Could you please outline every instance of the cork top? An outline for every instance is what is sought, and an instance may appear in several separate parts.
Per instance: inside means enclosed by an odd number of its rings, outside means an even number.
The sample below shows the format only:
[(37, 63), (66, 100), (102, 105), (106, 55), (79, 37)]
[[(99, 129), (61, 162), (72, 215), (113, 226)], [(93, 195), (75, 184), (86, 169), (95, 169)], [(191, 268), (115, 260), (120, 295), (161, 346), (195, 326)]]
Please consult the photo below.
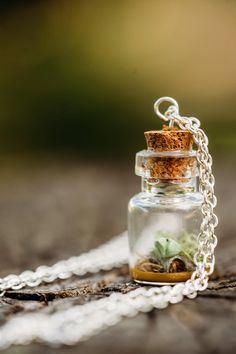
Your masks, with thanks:
[(193, 137), (191, 133), (192, 132), (181, 130), (175, 127), (169, 127), (164, 125), (162, 130), (156, 130), (148, 131), (144, 133), (146, 140), (148, 149), (152, 151), (157, 151), (162, 152), (167, 151), (171, 152), (174, 151), (182, 151), (180, 150), (188, 151), (192, 149), (193, 141)]
[(197, 175), (198, 173), (197, 166), (197, 162), (194, 149), (192, 151), (193, 141), (193, 137), (190, 131), (179, 130), (180, 128), (163, 126), (163, 130), (155, 130), (144, 132), (147, 144), (147, 150), (139, 152), (136, 156), (136, 174), (145, 178), (166, 180), (170, 179), (177, 180), (188, 179)]

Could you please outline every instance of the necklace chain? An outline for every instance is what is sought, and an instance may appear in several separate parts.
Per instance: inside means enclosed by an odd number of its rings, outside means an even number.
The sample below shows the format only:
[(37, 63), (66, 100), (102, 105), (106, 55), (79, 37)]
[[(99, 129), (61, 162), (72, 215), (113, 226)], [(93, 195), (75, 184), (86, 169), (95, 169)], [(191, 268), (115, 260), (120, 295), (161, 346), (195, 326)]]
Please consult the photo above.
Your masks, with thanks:
[[(180, 283), (174, 286), (150, 287), (140, 287), (126, 294), (114, 293), (108, 297), (60, 311), (51, 315), (40, 312), (13, 317), (0, 330), (0, 347), (4, 348), (14, 344), (24, 344), (34, 340), (44, 341), (50, 344), (73, 344), (81, 340), (85, 340), (94, 334), (109, 326), (113, 325), (120, 321), (124, 316), (129, 317), (135, 316), (139, 312), (147, 312), (154, 308), (165, 308), (168, 304), (181, 302), (185, 296), (192, 298), (196, 297), (197, 291), (201, 291), (207, 288), (209, 275), (213, 273), (215, 261), (214, 250), (217, 244), (217, 239), (214, 233), (218, 220), (214, 212), (217, 201), (214, 192), (214, 177), (212, 173), (212, 158), (208, 150), (208, 138), (200, 126), (200, 121), (195, 118), (183, 117), (179, 115), (177, 102), (172, 99), (163, 98), (157, 101), (156, 112), (160, 117), (172, 125), (177, 124), (181, 129), (190, 131), (198, 148), (197, 153), (197, 159), (199, 166), (199, 187), (203, 197), (203, 202), (201, 208), (203, 219), (198, 237), (198, 250), (194, 257), (196, 268), (189, 280), (184, 283)], [(58, 279), (65, 279), (74, 275), (82, 275), (96, 272), (100, 270), (107, 270), (126, 264), (128, 260), (127, 234), (124, 233), (105, 244), (80, 256), (59, 262), (50, 267), (42, 266), (38, 267), (35, 272), (26, 271), (19, 275), (10, 275), (0, 280), (0, 289), (2, 296), (7, 289), (20, 289), (26, 286), (34, 287), (44, 282), (50, 283)], [(175, 105), (168, 108), (164, 115), (159, 112), (159, 104), (166, 99)]]
[(10, 274), (4, 278), (0, 279), (0, 286), (1, 296), (3, 296), (6, 290), (12, 289), (17, 290), (21, 289), (26, 286), (31, 287), (38, 287), (42, 282), (51, 283), (58, 279), (65, 279), (69, 278), (73, 275), (81, 276), (87, 273), (95, 273), (101, 270), (109, 270), (116, 267), (120, 267), (128, 262), (128, 255), (127, 234), (125, 232), (97, 248), (90, 251), (79, 256), (60, 261), (51, 266), (40, 266), (34, 271), (27, 270), (19, 275)]

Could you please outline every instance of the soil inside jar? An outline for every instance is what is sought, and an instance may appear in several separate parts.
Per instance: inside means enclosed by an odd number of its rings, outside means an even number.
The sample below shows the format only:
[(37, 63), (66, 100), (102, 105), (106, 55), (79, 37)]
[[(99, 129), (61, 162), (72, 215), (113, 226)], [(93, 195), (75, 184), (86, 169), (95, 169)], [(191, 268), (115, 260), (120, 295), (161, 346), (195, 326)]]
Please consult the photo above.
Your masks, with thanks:
[(183, 282), (191, 278), (192, 272), (187, 271), (174, 273), (162, 273), (147, 271), (140, 271), (140, 270), (136, 268), (132, 268), (131, 267), (130, 272), (131, 275), (134, 280), (152, 282)]

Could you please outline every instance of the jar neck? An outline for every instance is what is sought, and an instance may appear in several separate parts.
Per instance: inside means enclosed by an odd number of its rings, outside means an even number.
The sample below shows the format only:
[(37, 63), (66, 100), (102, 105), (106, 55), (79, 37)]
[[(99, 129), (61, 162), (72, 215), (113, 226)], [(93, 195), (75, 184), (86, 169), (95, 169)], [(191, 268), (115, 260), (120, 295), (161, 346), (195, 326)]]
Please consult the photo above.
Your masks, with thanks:
[(180, 196), (198, 191), (197, 179), (198, 178), (194, 177), (193, 178), (185, 179), (169, 179), (165, 180), (161, 179), (154, 179), (142, 178), (142, 192), (148, 193), (155, 194), (159, 196), (169, 196), (171, 197), (176, 196)]

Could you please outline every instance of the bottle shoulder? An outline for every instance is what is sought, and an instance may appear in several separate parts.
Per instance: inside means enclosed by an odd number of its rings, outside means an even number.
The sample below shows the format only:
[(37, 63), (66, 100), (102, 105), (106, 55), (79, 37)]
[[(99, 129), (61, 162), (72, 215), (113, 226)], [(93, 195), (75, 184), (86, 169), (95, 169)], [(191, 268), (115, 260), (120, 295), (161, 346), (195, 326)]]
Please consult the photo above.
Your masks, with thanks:
[(132, 197), (129, 202), (129, 207), (139, 207), (137, 206), (144, 207), (153, 207), (158, 206), (156, 207), (171, 205), (181, 206), (182, 205), (200, 206), (201, 205), (203, 201), (203, 197), (201, 193), (199, 192), (194, 192), (181, 195), (174, 195), (170, 196), (153, 194), (152, 193), (140, 192)]

